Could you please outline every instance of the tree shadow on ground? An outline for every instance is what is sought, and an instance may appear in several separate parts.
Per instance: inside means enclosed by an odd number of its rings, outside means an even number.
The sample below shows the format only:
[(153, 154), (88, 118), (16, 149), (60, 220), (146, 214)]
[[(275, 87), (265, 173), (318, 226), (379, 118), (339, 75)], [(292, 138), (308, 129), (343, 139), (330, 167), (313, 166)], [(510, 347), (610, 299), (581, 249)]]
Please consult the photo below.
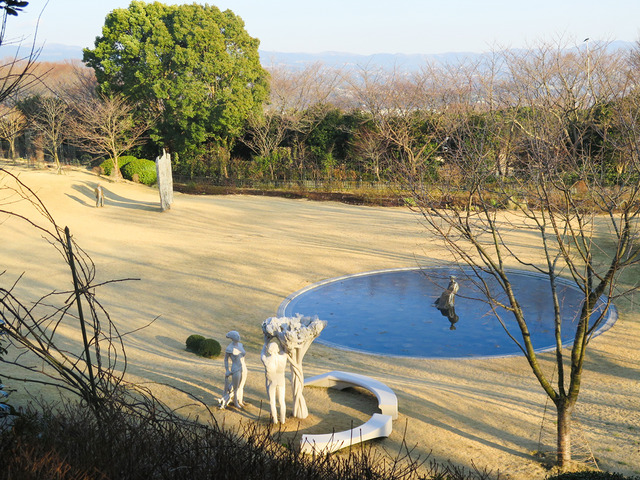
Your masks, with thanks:
[[(158, 212), (162, 211), (159, 203), (151, 202), (143, 202), (120, 196), (112, 192), (107, 187), (103, 186), (105, 206), (113, 206), (123, 208)], [(67, 194), (68, 197), (86, 206), (95, 206), (95, 190), (91, 187), (85, 184), (86, 185), (73, 185), (72, 188), (82, 196), (79, 198), (73, 195)]]

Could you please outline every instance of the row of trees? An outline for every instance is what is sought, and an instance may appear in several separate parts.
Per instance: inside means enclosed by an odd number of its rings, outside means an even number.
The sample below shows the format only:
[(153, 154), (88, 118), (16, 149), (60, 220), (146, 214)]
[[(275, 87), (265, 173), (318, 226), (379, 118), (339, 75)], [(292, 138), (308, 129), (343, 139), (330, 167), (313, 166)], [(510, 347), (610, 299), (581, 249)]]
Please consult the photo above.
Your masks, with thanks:
[[(95, 157), (117, 159), (123, 154), (144, 141), (143, 136), (149, 127), (149, 120), (140, 118), (132, 105), (122, 95), (104, 96), (96, 92), (96, 84), (91, 72), (76, 65), (68, 64), (59, 65), (33, 63), (23, 78), (36, 78), (28, 88), (24, 88), (0, 105), (0, 137), (4, 142), (5, 156), (15, 159), (20, 156), (43, 161), (45, 156), (53, 162), (57, 170), (61, 169), (63, 155), (67, 160), (71, 157), (88, 161)], [(54, 80), (58, 69), (68, 76), (65, 82), (47, 81), (47, 75), (51, 73)]]
[[(24, 156), (33, 156), (35, 150), (44, 150), (57, 165), (62, 146), (74, 145), (71, 156), (91, 155), (111, 157), (117, 165), (117, 156), (137, 146), (131, 153), (153, 159), (163, 148), (172, 153), (177, 173), (195, 176), (281, 180), (320, 178), (391, 180), (405, 168), (410, 174), (446, 178), (457, 173), (448, 153), (478, 132), (491, 129), (494, 136), (471, 161), (480, 161), (498, 176), (512, 173), (527, 162), (530, 145), (530, 122), (532, 102), (556, 102), (559, 95), (576, 97), (571, 114), (570, 136), (581, 135), (580, 147), (584, 152), (601, 149), (603, 166), (614, 176), (624, 170), (627, 156), (603, 134), (620, 128), (611, 112), (630, 91), (638, 63), (630, 52), (610, 52), (605, 44), (572, 46), (558, 42), (522, 51), (487, 54), (482, 60), (451, 65), (427, 64), (419, 71), (391, 71), (373, 68), (332, 69), (315, 64), (294, 71), (275, 66), (266, 70), (259, 64), (258, 40), (248, 35), (241, 19), (231, 12), (197, 4), (176, 6), (133, 1), (128, 9), (117, 9), (109, 14), (93, 49), (84, 49), (85, 66), (33, 65), (31, 56), (26, 59), (30, 88), (22, 92), (6, 87), (0, 124), (0, 134), (11, 157), (15, 156), (17, 138)], [(16, 60), (0, 68), (3, 78), (12, 79)], [(74, 72), (61, 78), (57, 72), (67, 69)]]
[[(227, 179), (284, 180), (323, 179), (392, 181), (403, 169), (439, 180), (456, 178), (456, 165), (450, 153), (479, 132), (492, 131), (492, 137), (470, 161), (480, 161), (497, 176), (512, 174), (526, 164), (531, 148), (531, 123), (545, 120), (541, 117), (531, 118), (532, 102), (555, 104), (559, 96), (576, 98), (567, 116), (569, 137), (581, 136), (578, 146), (586, 155), (595, 152), (612, 180), (625, 170), (630, 157), (617, 139), (630, 124), (614, 112), (629, 103), (637, 67), (633, 52), (609, 52), (604, 44), (590, 48), (543, 44), (525, 53), (501, 52), (486, 56), (483, 61), (450, 66), (426, 65), (421, 71), (407, 72), (368, 68), (336, 70), (317, 64), (294, 70), (274, 67), (262, 72), (260, 92), (244, 92), (252, 99), (230, 97), (239, 87), (210, 84), (204, 100), (189, 91), (197, 86), (178, 81), (170, 86), (166, 70), (140, 73), (141, 65), (128, 59), (123, 65), (134, 65), (137, 71), (113, 73), (108, 79), (93, 59), (97, 79), (90, 70), (79, 65), (44, 65), (53, 73), (63, 68), (72, 73), (65, 82), (51, 82), (28, 96), (9, 97), (0, 108), (0, 135), (9, 156), (33, 156), (42, 149), (56, 164), (62, 147), (67, 157), (107, 156), (116, 160), (124, 151), (153, 159), (163, 147), (173, 153), (177, 174)], [(115, 81), (125, 77), (149, 79), (142, 84)], [(195, 84), (193, 64), (185, 67), (189, 81)], [(267, 79), (270, 87), (269, 101), (263, 104)], [(217, 98), (213, 92), (224, 91), (228, 98)], [(222, 72), (211, 73), (221, 83)], [(166, 67), (181, 72), (179, 65)]]

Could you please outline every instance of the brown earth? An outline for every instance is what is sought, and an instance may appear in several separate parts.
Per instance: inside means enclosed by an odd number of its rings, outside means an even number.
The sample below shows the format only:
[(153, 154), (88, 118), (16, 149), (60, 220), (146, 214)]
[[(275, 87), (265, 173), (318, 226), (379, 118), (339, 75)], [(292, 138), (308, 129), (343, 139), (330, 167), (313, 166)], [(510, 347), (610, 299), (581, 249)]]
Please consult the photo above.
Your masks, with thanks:
[[(216, 410), (217, 421), (230, 425), (249, 420), (267, 421), (263, 369), (258, 355), (262, 344), (261, 321), (275, 314), (279, 304), (291, 293), (323, 279), (379, 269), (443, 264), (449, 258), (446, 250), (425, 232), (418, 215), (403, 207), (377, 207), (252, 195), (201, 196), (176, 193), (173, 209), (161, 213), (157, 190), (128, 182), (112, 183), (84, 170), (69, 170), (60, 176), (50, 171), (8, 167), (38, 194), (60, 226), (68, 226), (75, 238), (97, 264), (98, 281), (119, 278), (141, 279), (102, 287), (99, 297), (122, 331), (135, 331), (125, 337), (130, 381), (165, 383), (154, 390), (172, 406), (189, 405), (184, 413), (200, 411), (187, 395), (170, 387), (174, 386), (213, 407), (222, 393), (224, 370), (222, 359), (202, 359), (186, 351), (183, 342), (193, 332), (218, 339), (225, 346), (225, 332), (238, 329), (246, 349), (249, 372), (245, 395), (248, 405), (244, 411)], [(503, 479), (542, 479), (548, 474), (534, 453), (554, 451), (554, 412), (522, 357), (454, 360), (389, 358), (342, 351), (315, 343), (305, 358), (305, 374), (312, 375), (338, 369), (371, 376), (389, 385), (398, 395), (400, 415), (389, 438), (372, 442), (375, 447), (397, 453), (404, 438), (417, 454), (467, 467), (477, 466), (500, 472)], [(603, 470), (640, 475), (640, 315), (633, 296), (619, 302), (620, 318), (613, 328), (591, 342), (584, 373), (582, 391), (575, 416), (578, 446), (590, 449)], [(14, 291), (22, 298), (34, 300), (49, 291), (70, 289), (70, 276), (58, 253), (26, 224), (1, 218), (2, 244), (0, 251), (0, 280), (5, 288), (24, 274)], [(290, 417), (286, 430), (316, 433), (338, 431), (365, 420), (376, 411), (375, 398), (357, 389), (339, 392), (308, 388), (305, 394), (311, 415), (301, 422)], [(540, 253), (524, 232), (511, 232), (511, 245), (534, 258)], [(40, 390), (32, 386), (11, 396), (15, 405), (25, 404)], [(105, 188), (106, 207), (96, 209), (93, 190), (99, 180)], [(544, 354), (541, 362), (550, 376), (554, 373), (553, 355)], [(80, 332), (68, 331), (68, 341), (78, 344)], [(153, 325), (137, 331), (157, 316)], [(9, 207), (25, 209), (21, 203)]]

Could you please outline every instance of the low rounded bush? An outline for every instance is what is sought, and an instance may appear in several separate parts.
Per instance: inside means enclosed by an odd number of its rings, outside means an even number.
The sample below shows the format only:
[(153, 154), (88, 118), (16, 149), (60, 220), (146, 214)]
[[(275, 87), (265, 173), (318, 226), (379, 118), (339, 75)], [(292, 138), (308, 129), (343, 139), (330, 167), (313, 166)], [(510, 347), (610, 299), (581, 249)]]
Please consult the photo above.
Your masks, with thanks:
[(186, 346), (187, 350), (197, 353), (199, 349), (200, 345), (205, 339), (206, 338), (201, 335), (193, 334), (188, 337), (186, 341)]
[[(100, 167), (106, 176), (111, 176), (113, 171), (113, 164), (112, 159), (108, 158), (100, 164)], [(119, 157), (118, 162), (118, 166), (121, 171), (123, 167), (132, 161), (138, 159), (134, 156), (129, 156), (123, 156)]]
[(579, 471), (577, 472), (569, 472), (556, 475), (547, 478), (547, 480), (640, 480), (640, 477), (635, 476), (631, 477), (627, 477), (619, 473), (613, 473), (601, 471)]
[(133, 181), (135, 176), (139, 182), (147, 185), (151, 185), (155, 184), (157, 180), (156, 165), (153, 161), (145, 159), (135, 159), (120, 168), (120, 169), (124, 178)]
[(200, 344), (197, 353), (201, 356), (209, 358), (216, 357), (221, 354), (221, 345), (217, 340), (208, 338), (210, 339), (204, 339)]

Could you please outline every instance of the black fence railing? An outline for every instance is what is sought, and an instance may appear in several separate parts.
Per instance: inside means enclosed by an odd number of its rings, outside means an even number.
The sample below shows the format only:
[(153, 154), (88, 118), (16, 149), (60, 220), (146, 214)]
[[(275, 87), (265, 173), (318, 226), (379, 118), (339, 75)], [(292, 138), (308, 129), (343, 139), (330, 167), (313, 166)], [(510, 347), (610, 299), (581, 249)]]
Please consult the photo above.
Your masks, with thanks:
[(308, 190), (356, 191), (362, 189), (384, 191), (398, 191), (398, 186), (391, 182), (383, 182), (360, 180), (330, 180), (326, 179), (300, 180), (265, 180), (243, 179), (223, 179), (216, 177), (193, 177), (173, 174), (174, 183), (187, 184), (197, 184), (226, 187), (267, 189)]

